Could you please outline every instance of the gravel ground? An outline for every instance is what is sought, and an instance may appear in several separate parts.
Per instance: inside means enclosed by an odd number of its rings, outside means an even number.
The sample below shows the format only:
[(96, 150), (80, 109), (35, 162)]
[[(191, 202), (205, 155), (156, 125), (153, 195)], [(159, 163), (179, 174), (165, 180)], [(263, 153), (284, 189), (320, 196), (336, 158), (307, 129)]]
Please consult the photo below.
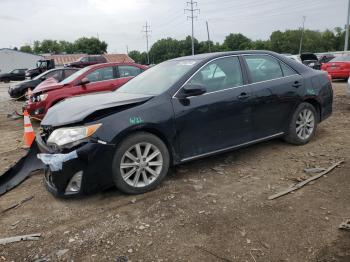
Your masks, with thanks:
[[(335, 91), (334, 114), (319, 126), (314, 140), (305, 146), (292, 146), (278, 139), (217, 156), (208, 158), (177, 167), (171, 173), (160, 187), (154, 191), (143, 195), (127, 196), (113, 189), (80, 199), (66, 200), (55, 199), (42, 185), (42, 172), (37, 173), (18, 187), (0, 198), (0, 238), (33, 233), (42, 233), (40, 240), (14, 243), (0, 247), (0, 261), (119, 261), (124, 255), (131, 261), (249, 261), (253, 262), (274, 261), (343, 261), (350, 261), (350, 232), (338, 230), (339, 223), (350, 216), (350, 99), (345, 96), (346, 82), (337, 82), (332, 85)], [(23, 130), (22, 120), (8, 120), (6, 114), (22, 107), (20, 102), (9, 101), (6, 85), (0, 85), (0, 173), (2, 173), (25, 152), (21, 149)], [(326, 176), (295, 192), (275, 200), (267, 200), (268, 196), (309, 177), (303, 170), (309, 167), (327, 167), (340, 160), (345, 160), (344, 164)], [(1, 214), (1, 210), (30, 196), (35, 198), (14, 209)]]

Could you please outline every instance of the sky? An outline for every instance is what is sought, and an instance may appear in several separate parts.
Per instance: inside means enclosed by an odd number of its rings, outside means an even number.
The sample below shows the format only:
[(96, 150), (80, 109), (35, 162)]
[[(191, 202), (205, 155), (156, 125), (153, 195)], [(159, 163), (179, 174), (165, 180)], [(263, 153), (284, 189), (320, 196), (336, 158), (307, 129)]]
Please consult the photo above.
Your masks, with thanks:
[[(51, 39), (73, 41), (84, 36), (89, 37), (94, 36), (108, 43), (108, 53), (126, 53), (127, 47), (129, 51), (133, 50), (146, 51), (146, 40), (143, 31), (146, 20), (150, 25), (150, 46), (157, 40), (168, 37), (182, 39), (191, 34), (191, 23), (184, 11), (188, 7), (185, 0), (0, 0), (0, 48), (7, 48), (19, 47), (26, 44), (32, 44), (36, 40)], [(207, 39), (207, 34), (205, 22), (208, 21), (211, 41), (222, 42), (228, 33), (241, 33), (254, 40), (259, 39), (268, 39), (272, 31), (301, 28), (303, 16), (306, 16), (305, 27), (309, 29), (318, 30), (332, 29), (337, 26), (344, 27), (346, 23), (348, 0), (197, 0), (200, 11), (196, 13), (197, 18), (194, 22), (194, 36), (201, 41)]]

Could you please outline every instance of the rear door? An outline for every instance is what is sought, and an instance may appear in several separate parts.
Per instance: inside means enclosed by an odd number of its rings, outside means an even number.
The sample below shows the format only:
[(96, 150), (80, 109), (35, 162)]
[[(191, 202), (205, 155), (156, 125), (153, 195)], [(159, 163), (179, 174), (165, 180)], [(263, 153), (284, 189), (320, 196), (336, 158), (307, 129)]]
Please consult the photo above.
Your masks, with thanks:
[(250, 85), (253, 95), (252, 103), (253, 107), (252, 117), (254, 134), (254, 139), (258, 139), (279, 134), (285, 130), (289, 122), (289, 118), (297, 105), (301, 100), (301, 96), (303, 81), (302, 77), (289, 66), (270, 55), (243, 55), (251, 85)]

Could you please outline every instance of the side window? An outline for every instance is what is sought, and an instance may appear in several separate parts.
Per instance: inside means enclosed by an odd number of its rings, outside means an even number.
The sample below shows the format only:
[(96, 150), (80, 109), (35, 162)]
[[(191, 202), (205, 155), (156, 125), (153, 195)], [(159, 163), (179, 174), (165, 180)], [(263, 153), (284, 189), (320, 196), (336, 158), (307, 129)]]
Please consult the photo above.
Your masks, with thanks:
[(80, 61), (84, 62), (88, 62), (89, 57), (88, 59), (88, 57), (83, 57)]
[(17, 69), (15, 70), (13, 70), (12, 73), (14, 74), (18, 74), (19, 72), (19, 70)]
[(132, 66), (118, 66), (119, 72), (120, 77), (129, 77), (136, 76), (142, 72), (140, 68)]
[(247, 64), (251, 79), (253, 83), (258, 82), (274, 79), (278, 78), (283, 77), (283, 74), (279, 63), (277, 60), (270, 56), (264, 55), (250, 55), (248, 56), (244, 56), (245, 60)]
[(283, 73), (284, 76), (289, 76), (294, 75), (297, 73), (294, 70), (282, 62), (280, 62), (280, 63)]
[(47, 74), (45, 76), (46, 79), (51, 78), (56, 78), (54, 79), (58, 80), (62, 77), (61, 76), (62, 71), (60, 70), (56, 70), (51, 72), (50, 72)]
[(103, 81), (107, 80), (114, 79), (113, 68), (114, 67), (105, 67), (103, 68), (97, 69), (87, 75), (86, 78), (88, 78), (90, 82), (94, 82)]
[(208, 64), (195, 74), (188, 84), (196, 84), (204, 86), (207, 90), (207, 92), (211, 92), (221, 90), (238, 86), (243, 85), (243, 79), (240, 64), (238, 57), (229, 57), (218, 59)]

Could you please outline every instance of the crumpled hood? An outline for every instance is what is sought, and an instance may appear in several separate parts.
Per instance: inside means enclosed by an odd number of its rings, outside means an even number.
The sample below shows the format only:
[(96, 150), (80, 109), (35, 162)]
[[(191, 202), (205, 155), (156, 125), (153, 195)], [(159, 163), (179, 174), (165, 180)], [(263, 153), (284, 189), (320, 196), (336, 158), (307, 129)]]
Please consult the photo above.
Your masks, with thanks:
[(98, 110), (121, 106), (125, 105), (129, 105), (135, 103), (143, 102), (151, 98), (153, 96), (142, 94), (134, 94), (118, 92), (106, 92), (104, 93), (92, 94), (88, 95), (80, 96), (69, 98), (61, 102), (50, 108), (41, 123), (41, 125), (46, 126), (61, 126), (70, 124), (82, 121), (86, 117)]
[(62, 88), (63, 86), (63, 85), (58, 83), (58, 81), (54, 78), (49, 78), (47, 79), (39, 84), (40, 85), (37, 85), (33, 91), (33, 93), (44, 92), (49, 91), (55, 89)]

